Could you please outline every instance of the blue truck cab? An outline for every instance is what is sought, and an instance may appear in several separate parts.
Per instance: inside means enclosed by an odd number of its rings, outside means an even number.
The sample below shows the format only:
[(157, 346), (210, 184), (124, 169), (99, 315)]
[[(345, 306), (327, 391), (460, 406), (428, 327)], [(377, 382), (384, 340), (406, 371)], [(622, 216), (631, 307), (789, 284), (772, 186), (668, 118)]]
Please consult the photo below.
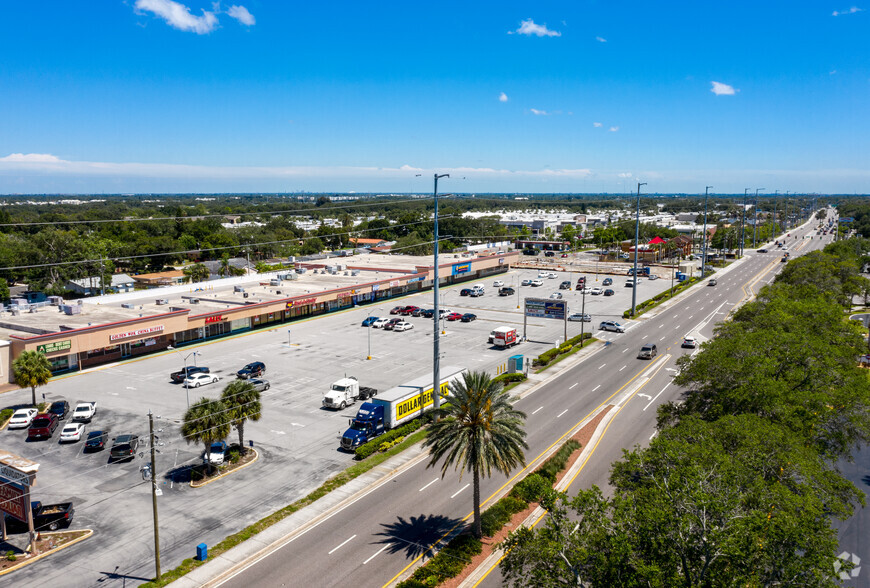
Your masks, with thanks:
[(382, 405), (366, 402), (361, 405), (355, 418), (349, 420), (349, 427), (343, 434), (341, 440), (341, 446), (344, 450), (351, 451), (355, 450), (355, 448), (384, 433), (385, 429), (385, 417), (384, 406)]

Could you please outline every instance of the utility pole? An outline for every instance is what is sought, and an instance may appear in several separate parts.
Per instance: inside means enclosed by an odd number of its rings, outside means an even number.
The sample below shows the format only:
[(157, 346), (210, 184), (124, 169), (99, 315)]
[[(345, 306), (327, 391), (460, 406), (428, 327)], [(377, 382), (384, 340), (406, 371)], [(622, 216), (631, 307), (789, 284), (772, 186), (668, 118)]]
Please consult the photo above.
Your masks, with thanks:
[(104, 294), (104, 270), (103, 257), (101, 253), (100, 255), (100, 284), (101, 296), (105, 295)]
[[(584, 341), (585, 323), (585, 304), (586, 290), (585, 285), (582, 291), (581, 324), (581, 333), (580, 344), (582, 349)], [(567, 342), (567, 333), (565, 339)]]
[(788, 232), (788, 197), (789, 191), (786, 191), (785, 196), (785, 200), (784, 223), (784, 232)]
[(745, 220), (746, 204), (747, 196), (749, 188), (745, 188), (744, 195), (743, 205), (742, 209), (741, 228), (739, 250), (741, 258), (744, 254), (745, 238)]
[(757, 223), (758, 197), (758, 192), (766, 188), (757, 188), (754, 201), (754, 215), (753, 238), (753, 249), (757, 248), (756, 247)]
[(433, 401), (435, 410), (440, 408), (440, 337), (439, 324), (441, 320), (439, 306), (439, 263), (438, 259), (439, 245), (438, 214), (438, 179), (444, 177), (450, 178), (449, 174), (440, 174), (434, 173), (434, 237), (434, 283), (433, 287), (434, 299), (434, 306), (433, 323), (434, 327), (433, 364), (434, 383), (433, 384)]
[(160, 580), (161, 574), (159, 536), (157, 497), (156, 475), (155, 438), (152, 412), (149, 410), (148, 414), (149, 422), (151, 458), (151, 476), (152, 498), (153, 520), (155, 559), (156, 573), (156, 580)]
[(702, 279), (706, 274), (706, 268), (707, 246), (707, 214), (708, 208), (707, 204), (708, 200), (708, 190), (713, 186), (705, 186), (705, 204), (704, 221), (703, 236), (702, 234), (703, 242), (702, 265)]
[(648, 184), (638, 182), (637, 193), (636, 224), (635, 246), (633, 278), (632, 295), (632, 305), (631, 316), (634, 317), (636, 313), (636, 294), (638, 283), (638, 277), (637, 273), (639, 241), (639, 218), (640, 196), (640, 187)]
[(773, 238), (776, 239), (777, 237), (777, 216), (778, 194), (779, 190), (775, 190), (774, 200), (774, 204), (773, 227)]

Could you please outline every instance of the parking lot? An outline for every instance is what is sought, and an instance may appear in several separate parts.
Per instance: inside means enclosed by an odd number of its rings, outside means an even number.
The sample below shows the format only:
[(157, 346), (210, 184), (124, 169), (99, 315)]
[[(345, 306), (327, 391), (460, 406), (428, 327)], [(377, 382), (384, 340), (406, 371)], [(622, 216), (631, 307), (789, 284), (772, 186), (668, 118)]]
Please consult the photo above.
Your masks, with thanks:
[[(431, 318), (405, 317), (415, 328), (400, 333), (360, 327), (366, 316), (389, 317), (390, 308), (404, 304), (432, 308), (431, 291), (166, 352), (57, 379), (37, 391), (48, 400), (97, 401), (99, 411), (85, 430), (109, 429), (112, 437), (127, 433), (147, 439), (149, 409), (156, 415), (155, 426), (159, 431), (157, 468), (162, 495), (159, 499), (161, 543), (164, 570), (193, 555), (200, 541), (210, 545), (302, 496), (351, 463), (352, 456), (338, 450), (338, 438), (359, 405), (338, 412), (321, 408), (321, 397), (332, 381), (344, 376), (356, 376), (362, 385), (384, 390), (431, 372), (433, 325)], [(108, 464), (108, 450), (84, 455), (82, 442), (62, 446), (57, 443), (60, 427), (51, 440), (27, 443), (25, 430), (0, 431), (3, 448), (41, 463), (33, 498), (49, 503), (73, 500), (76, 512), (73, 528), (93, 528), (96, 532), (83, 549), (73, 548), (14, 574), (14, 581), (50, 581), (60, 586), (120, 585), (124, 577), (148, 578), (153, 574), (150, 486), (143, 481), (140, 468), (149, 458), (146, 442), (131, 462)], [(582, 295), (574, 290), (558, 290), (561, 280), (577, 281), (578, 273), (557, 272), (557, 278), (543, 278), (541, 287), (519, 286), (523, 279), (537, 279), (537, 270), (517, 270), (482, 281), (487, 291), (483, 297), (459, 296), (464, 284), (442, 289), (441, 308), (477, 314), (475, 322), (442, 322), (442, 364), (494, 372), (516, 353), (531, 359), (564, 339), (562, 321), (529, 318), (526, 342), (510, 350), (498, 350), (487, 343), (488, 333), (497, 326), (514, 326), (522, 335), (523, 317), (518, 307), (523, 297), (545, 297), (560, 291), (572, 312), (581, 312)], [(204, 396), (215, 398), (243, 365), (254, 360), (264, 361), (271, 388), (263, 393), (263, 419), (245, 426), (245, 434), (261, 455), (257, 464), (195, 490), (187, 485), (187, 467), (199, 461), (203, 448), (186, 444), (180, 434), (180, 422), (188, 403)], [(622, 312), (631, 306), (631, 289), (624, 286), (626, 275), (612, 275), (614, 296), (586, 295), (585, 312), (593, 316), (583, 329), (594, 332), (601, 320), (622, 320)], [(195, 361), (220, 377), (220, 382), (189, 390), (170, 382), (169, 374)], [(640, 278), (637, 296), (638, 303), (670, 287), (670, 280)], [(12, 406), (29, 402), (30, 390), (5, 394), (2, 406)], [(519, 295), (500, 297), (493, 283), (496, 279), (519, 290)], [(586, 274), (588, 287), (600, 286), (606, 275)], [(580, 333), (581, 322), (568, 322), (568, 338)], [(621, 336), (607, 332), (603, 339)], [(234, 430), (228, 441), (238, 440)]]

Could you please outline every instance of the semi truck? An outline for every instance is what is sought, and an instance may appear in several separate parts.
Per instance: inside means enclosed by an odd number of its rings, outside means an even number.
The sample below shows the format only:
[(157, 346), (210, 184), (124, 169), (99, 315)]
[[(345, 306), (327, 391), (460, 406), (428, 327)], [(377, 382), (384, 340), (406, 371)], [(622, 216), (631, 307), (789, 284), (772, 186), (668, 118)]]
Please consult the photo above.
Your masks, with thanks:
[(366, 400), (375, 396), (379, 392), (375, 388), (360, 386), (356, 377), (351, 376), (340, 379), (336, 381), (331, 385), (330, 390), (323, 396), (322, 405), (327, 408), (338, 409), (343, 410), (347, 406), (353, 404), (358, 400)]
[[(420, 415), (434, 406), (433, 388), (434, 374), (430, 373), (388, 390), (372, 400), (361, 405), (355, 418), (349, 420), (349, 427), (341, 436), (341, 448), (347, 451), (352, 451), (359, 446), (391, 429), (396, 427)], [(440, 369), (440, 390), (442, 397), (448, 395), (449, 383), (461, 377), (466, 368), (450, 366)]]
[(491, 332), (488, 341), (498, 348), (509, 348), (520, 343), (520, 339), (515, 328), (503, 326), (504, 327), (498, 327)]

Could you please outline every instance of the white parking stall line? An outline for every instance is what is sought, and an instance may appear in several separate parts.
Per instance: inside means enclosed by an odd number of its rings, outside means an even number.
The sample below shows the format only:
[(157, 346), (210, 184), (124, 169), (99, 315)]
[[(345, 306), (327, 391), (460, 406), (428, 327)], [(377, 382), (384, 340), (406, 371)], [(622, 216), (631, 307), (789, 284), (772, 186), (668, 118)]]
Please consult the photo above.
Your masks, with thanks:
[(330, 555), (339, 549), (358, 535), (355, 534), (334, 548), (330, 551), (327, 553)]
[(598, 390), (601, 386), (600, 384), (596, 386), (592, 391), (594, 392)]
[(470, 486), (470, 483), (468, 483), (455, 493), (449, 497), (451, 498), (451, 499), (456, 497), (459, 494)]
[(569, 390), (573, 389), (575, 387), (579, 384), (577, 383), (574, 384), (569, 387)]
[(559, 413), (556, 418), (558, 418), (565, 414), (566, 413), (568, 409), (566, 409)]
[(541, 407), (540, 407), (531, 413), (533, 415), (540, 411), (543, 407), (542, 405)]
[(438, 481), (438, 478), (436, 478), (430, 482), (423, 487), (418, 490), (420, 492), (421, 492), (430, 486)]
[(386, 545), (385, 545), (379, 550), (362, 563), (364, 564), (363, 565), (367, 564), (370, 561), (385, 550), (391, 545), (388, 544)]

